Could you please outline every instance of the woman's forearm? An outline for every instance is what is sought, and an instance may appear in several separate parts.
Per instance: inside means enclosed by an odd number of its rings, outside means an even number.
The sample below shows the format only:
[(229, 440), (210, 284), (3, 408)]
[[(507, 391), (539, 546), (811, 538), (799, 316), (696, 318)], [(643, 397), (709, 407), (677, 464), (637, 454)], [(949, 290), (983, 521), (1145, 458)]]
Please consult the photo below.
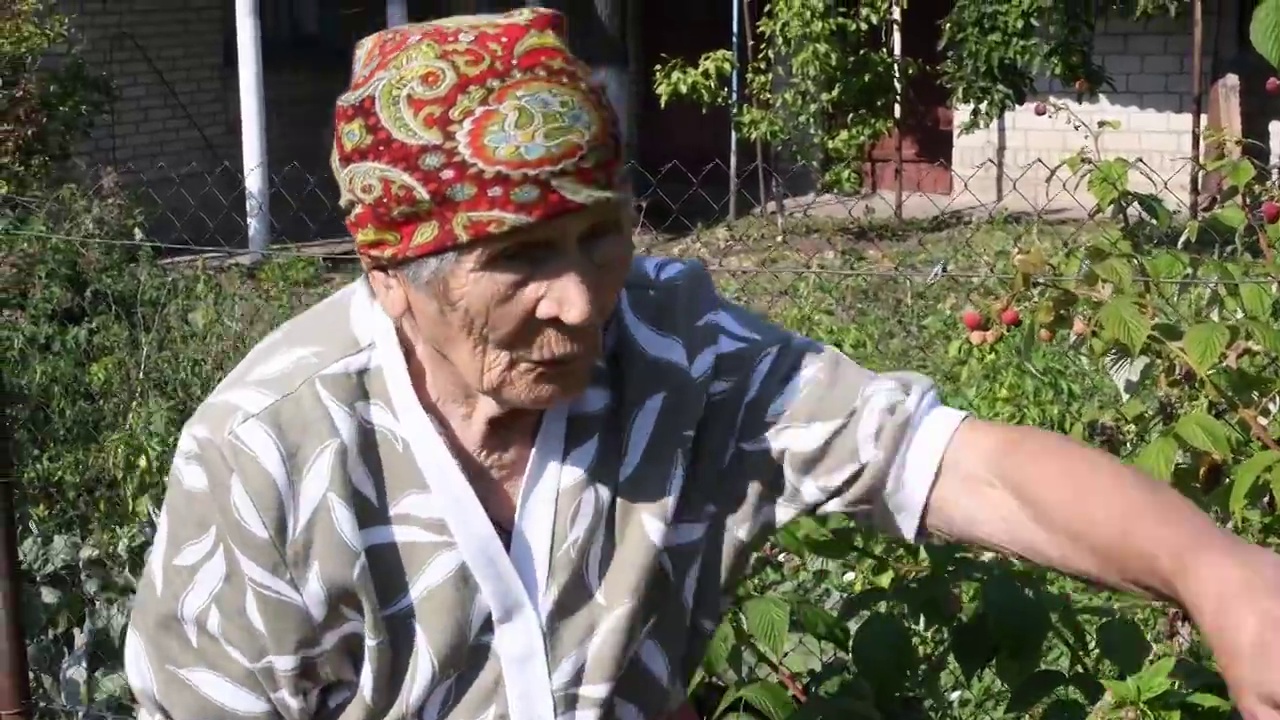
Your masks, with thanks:
[(1103, 452), (1043, 430), (966, 419), (949, 445), (926, 511), (925, 525), (935, 535), (1004, 552), (1120, 589), (1136, 591), (1188, 603), (1194, 588), (1206, 579), (1190, 576), (1238, 554), (1244, 544), (1217, 526), (1193, 504), (1169, 486), (1148, 477)]

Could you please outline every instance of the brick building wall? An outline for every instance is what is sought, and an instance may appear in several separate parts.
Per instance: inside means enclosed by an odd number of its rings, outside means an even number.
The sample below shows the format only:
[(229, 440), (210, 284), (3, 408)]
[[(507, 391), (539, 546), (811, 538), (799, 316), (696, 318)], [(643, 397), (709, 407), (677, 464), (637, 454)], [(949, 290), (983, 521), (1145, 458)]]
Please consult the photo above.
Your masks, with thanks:
[(224, 57), (222, 28), (228, 11), (222, 0), (58, 0), (59, 11), (70, 16), (81, 53), (92, 68), (109, 74), (117, 95), (78, 157), (91, 174), (115, 174), (124, 186), (135, 191), (150, 213), (149, 233), (155, 242), (209, 246), (220, 245), (243, 235), (243, 201), (235, 202), (240, 181), (238, 139), (232, 120), (235, 114), (234, 89), (229, 93)]
[[(1191, 163), (1192, 116), (1191, 25), (1188, 17), (1132, 21), (1108, 19), (1099, 28), (1095, 46), (1096, 54), (1116, 85), (1096, 98), (1077, 103), (1074, 90), (1052, 81), (1044, 82), (1045, 98), (1068, 105), (1091, 127), (1104, 120), (1119, 122), (1119, 129), (1104, 132), (1099, 146), (1104, 156), (1140, 157), (1152, 178), (1132, 180), (1135, 188), (1161, 193), (1174, 208), (1184, 208), (1188, 198)], [(1088, 135), (1071, 128), (1066, 117), (1036, 116), (1033, 107), (1040, 98), (1028, 98), (1028, 102), (985, 129), (963, 135), (958, 130), (966, 116), (964, 107), (956, 109), (953, 163), (956, 179), (953, 193), (962, 200), (1018, 206), (1051, 207), (1069, 210), (1092, 205), (1092, 198), (1072, 181), (1063, 182), (1064, 170), (1050, 181), (1050, 169), (1091, 140)], [(1205, 89), (1214, 71), (1233, 61), (1240, 51), (1236, 33), (1239, 3), (1205, 3)]]
[(235, 155), (237, 143), (228, 120), (233, 110), (228, 104), (223, 63), (222, 27), (225, 11), (223, 0), (113, 0), (109, 3), (90, 0), (59, 0), (59, 10), (73, 17), (73, 26), (81, 42), (82, 53), (92, 67), (108, 73), (117, 85), (118, 97), (82, 153), (86, 163), (142, 170), (162, 165), (171, 168), (215, 164)]
[[(113, 173), (149, 207), (148, 234), (158, 243), (207, 247), (243, 247), (246, 241), (237, 75), (232, 37), (232, 0), (59, 0), (59, 10), (70, 16), (80, 51), (92, 68), (109, 74), (116, 88), (115, 100), (79, 153), (79, 161), (92, 174)], [(327, 161), (331, 139), (332, 105), (349, 72), (349, 56), (331, 51), (318, 58), (303, 51), (272, 53), (264, 65), (273, 238), (279, 242), (298, 242), (342, 233)], [(356, 36), (364, 32), (360, 16), (351, 17), (349, 31)]]
[[(246, 241), (237, 75), (234, 41), (233, 0), (59, 0), (59, 10), (70, 17), (83, 55), (93, 68), (109, 73), (117, 88), (117, 98), (78, 158), (92, 172), (111, 169), (152, 207), (148, 233), (154, 241), (180, 245), (244, 247)], [(311, 0), (291, 3), (261, 0), (268, 158), (273, 243), (335, 238), (346, 233), (336, 203), (337, 190), (329, 171), (333, 102), (346, 84), (354, 41), (385, 26), (384, 3), (364, 0)], [(517, 5), (510, 0), (408, 0), (411, 20)]]

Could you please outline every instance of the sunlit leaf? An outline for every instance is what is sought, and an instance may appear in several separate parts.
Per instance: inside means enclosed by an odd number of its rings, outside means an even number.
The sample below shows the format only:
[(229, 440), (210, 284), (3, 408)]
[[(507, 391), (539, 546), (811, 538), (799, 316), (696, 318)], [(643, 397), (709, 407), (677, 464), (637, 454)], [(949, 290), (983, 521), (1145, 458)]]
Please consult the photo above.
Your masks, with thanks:
[(1233, 516), (1239, 517), (1246, 508), (1251, 492), (1266, 471), (1280, 462), (1280, 452), (1272, 450), (1262, 450), (1234, 468), (1232, 475), (1232, 484), (1228, 507)]
[(1184, 349), (1194, 368), (1201, 374), (1205, 374), (1217, 365), (1231, 340), (1231, 332), (1225, 325), (1215, 322), (1205, 322), (1194, 325), (1187, 330), (1183, 340)]
[(1194, 412), (1180, 418), (1175, 427), (1176, 434), (1194, 448), (1215, 455), (1220, 458), (1230, 457), (1231, 451), (1229, 429), (1219, 420), (1204, 412)]
[(1151, 329), (1151, 321), (1146, 317), (1141, 308), (1130, 299), (1121, 297), (1111, 300), (1102, 306), (1097, 315), (1097, 321), (1106, 337), (1124, 343), (1135, 354), (1139, 353), (1146, 341)]
[(790, 623), (790, 606), (783, 600), (776, 597), (753, 597), (742, 606), (745, 629), (754, 641), (767, 651), (774, 660), (778, 659), (782, 656)]
[(1261, 0), (1253, 13), (1249, 29), (1249, 37), (1254, 49), (1274, 68), (1280, 69), (1280, 0)]
[(1178, 455), (1179, 447), (1177, 443), (1173, 438), (1166, 436), (1160, 436), (1144, 447), (1134, 460), (1134, 465), (1140, 469), (1156, 478), (1167, 482), (1171, 480)]

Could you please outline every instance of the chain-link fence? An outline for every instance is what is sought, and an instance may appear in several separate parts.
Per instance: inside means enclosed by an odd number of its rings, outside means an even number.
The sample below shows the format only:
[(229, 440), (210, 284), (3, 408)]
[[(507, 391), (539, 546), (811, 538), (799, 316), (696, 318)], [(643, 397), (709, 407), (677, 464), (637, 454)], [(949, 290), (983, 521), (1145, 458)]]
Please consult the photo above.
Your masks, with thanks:
[[(1280, 376), (1273, 231), (1280, 209), (1267, 202), (1266, 169), (1242, 171), (1194, 215), (1185, 205), (1192, 166), (1165, 179), (1139, 163), (1056, 168), (1041, 164), (1014, 170), (994, 164), (964, 176), (952, 174), (948, 196), (863, 188), (855, 194), (823, 190), (819, 170), (747, 167), (733, 183), (724, 167), (633, 169), (640, 223), (635, 239), (640, 253), (696, 258), (716, 273), (724, 293), (877, 369), (914, 369), (936, 377), (952, 402), (989, 417), (1059, 429), (1133, 459), (1165, 436), (1132, 418), (1134, 402), (1156, 413), (1173, 401), (1182, 413), (1199, 401), (1156, 385), (1149, 372), (1169, 353), (1222, 393), (1194, 406), (1232, 434), (1225, 443), (1273, 445), (1278, 393), (1264, 378)], [(98, 172), (93, 187), (4, 200), (6, 352), (6, 396), (17, 399), (10, 414), (19, 541), (22, 625), (35, 717), (132, 717), (122, 649), (128, 605), (150, 538), (173, 444), (187, 415), (258, 338), (358, 274), (330, 181), (291, 168), (273, 174), (269, 202), (273, 243), (254, 264), (246, 260), (243, 176), (229, 168)], [(1104, 699), (1088, 669), (1107, 622), (1131, 622), (1150, 640), (1186, 637), (1185, 618), (1142, 606), (1126, 616), (1113, 597), (1074, 596), (1080, 588), (1014, 564), (941, 546), (913, 549), (864, 536), (846, 527), (806, 526), (780, 537), (759, 559), (727, 626), (713, 641), (705, 678), (695, 694), (708, 718), (718, 704), (776, 718), (806, 706), (814, 717), (869, 717), (872, 710), (894, 717), (1023, 717), (1025, 665), (1066, 678), (1033, 701), (1094, 705)], [(1032, 662), (1010, 649), (1018, 632), (1047, 649)], [(1229, 385), (1241, 368), (1265, 381), (1248, 391)], [(1211, 341), (1194, 346), (1188, 336), (1199, 326)]]

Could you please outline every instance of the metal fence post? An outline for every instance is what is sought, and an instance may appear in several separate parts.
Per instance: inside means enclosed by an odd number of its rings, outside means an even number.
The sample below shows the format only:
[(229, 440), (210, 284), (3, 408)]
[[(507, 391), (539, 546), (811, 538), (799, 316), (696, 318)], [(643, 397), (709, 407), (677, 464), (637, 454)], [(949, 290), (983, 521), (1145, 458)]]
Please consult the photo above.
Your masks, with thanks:
[(14, 468), (11, 442), (2, 442), (3, 455), (0, 459), (0, 719), (29, 718), (30, 691), (26, 648), (23, 636), (20, 601), (21, 590), (13, 480)]

